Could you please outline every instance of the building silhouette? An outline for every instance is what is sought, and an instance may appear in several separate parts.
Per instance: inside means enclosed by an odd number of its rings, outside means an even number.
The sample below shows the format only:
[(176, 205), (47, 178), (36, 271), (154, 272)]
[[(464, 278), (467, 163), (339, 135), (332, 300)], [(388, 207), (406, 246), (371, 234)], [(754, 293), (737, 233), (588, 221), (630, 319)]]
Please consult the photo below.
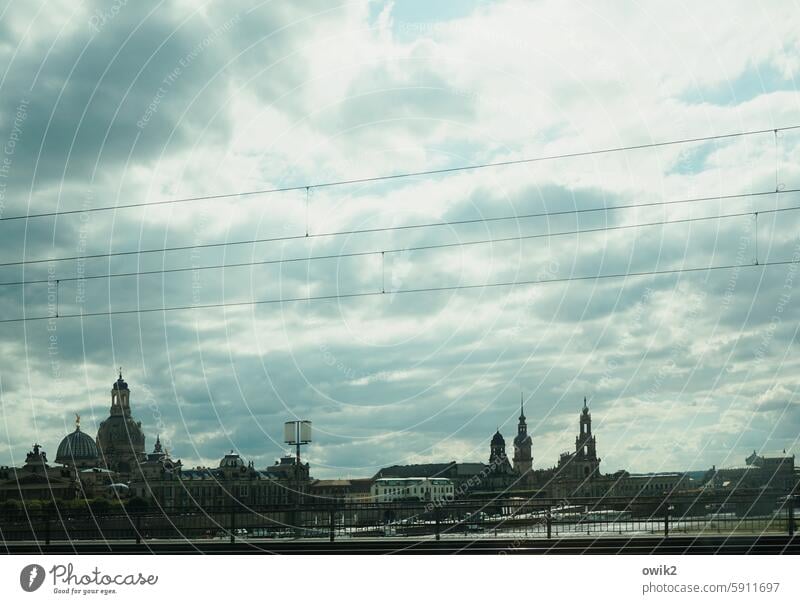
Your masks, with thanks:
[(527, 430), (526, 418), (524, 412), (524, 405), (521, 396), (520, 407), (520, 413), (517, 434), (514, 439), (514, 448), (513, 467), (515, 471), (523, 480), (527, 482), (533, 466), (532, 445), (532, 439)]
[(102, 498), (114, 499), (139, 497), (165, 507), (196, 506), (223, 506), (235, 501), (241, 504), (277, 504), (295, 501), (307, 491), (310, 480), (308, 463), (297, 467), (294, 456), (285, 456), (269, 468), (258, 470), (233, 451), (223, 456), (217, 467), (184, 468), (180, 459), (173, 459), (164, 448), (158, 435), (152, 452), (145, 453), (145, 436), (141, 422), (136, 420), (131, 411), (130, 389), (121, 372), (112, 386), (109, 416), (99, 424), (96, 439), (81, 430), (80, 417), (76, 416), (75, 429), (63, 438), (58, 447), (54, 466), (48, 465), (46, 454), (36, 443), (21, 468), (0, 467), (0, 501), (15, 499), (43, 501)]
[(111, 393), (111, 403), (109, 417), (100, 424), (96, 441), (99, 452), (101, 465), (123, 477), (129, 477), (139, 462), (143, 459), (145, 452), (145, 437), (141, 424), (132, 417), (128, 384), (124, 381), (120, 370), (119, 377), (112, 386)]
[(132, 414), (129, 388), (121, 373), (112, 386), (109, 416), (100, 423), (96, 439), (83, 431), (77, 415), (74, 429), (62, 439), (57, 449), (54, 466), (50, 466), (43, 448), (35, 443), (19, 469), (0, 465), (0, 500), (62, 500), (103, 497), (111, 499), (138, 497), (165, 507), (220, 507), (235, 502), (247, 505), (295, 504), (310, 501), (369, 501), (376, 481), (383, 479), (446, 480), (455, 499), (487, 494), (562, 499), (611, 495), (624, 497), (649, 496), (704, 491), (735, 493), (750, 490), (767, 489), (784, 494), (798, 491), (798, 472), (793, 455), (762, 456), (753, 451), (742, 468), (718, 469), (713, 467), (705, 473), (669, 472), (633, 474), (623, 470), (603, 475), (588, 402), (584, 396), (573, 450), (561, 454), (553, 467), (534, 469), (532, 446), (522, 399), (513, 448), (513, 461), (508, 458), (505, 439), (498, 428), (490, 439), (488, 462), (459, 462), (395, 465), (379, 470), (374, 476), (342, 480), (314, 480), (308, 463), (298, 464), (297, 457), (287, 454), (265, 469), (257, 469), (233, 450), (223, 456), (217, 466), (188, 468), (168, 453), (157, 435), (152, 452), (145, 453), (145, 432)]
[(584, 404), (579, 419), (579, 432), (575, 439), (575, 448), (573, 452), (562, 453), (558, 462), (557, 475), (564, 480), (588, 481), (600, 477), (600, 458), (597, 457), (596, 438), (592, 433), (592, 420), (587, 401), (584, 396)]

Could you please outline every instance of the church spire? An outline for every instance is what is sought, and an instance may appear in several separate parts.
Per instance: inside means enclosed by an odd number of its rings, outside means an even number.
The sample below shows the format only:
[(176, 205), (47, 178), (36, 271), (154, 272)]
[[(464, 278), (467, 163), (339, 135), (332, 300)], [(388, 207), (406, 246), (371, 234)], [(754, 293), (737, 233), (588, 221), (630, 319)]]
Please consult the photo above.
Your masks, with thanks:
[(524, 393), (520, 392), (520, 414), (517, 434), (514, 440), (514, 470), (522, 477), (527, 477), (532, 469), (532, 440), (527, 431), (527, 425), (524, 410)]

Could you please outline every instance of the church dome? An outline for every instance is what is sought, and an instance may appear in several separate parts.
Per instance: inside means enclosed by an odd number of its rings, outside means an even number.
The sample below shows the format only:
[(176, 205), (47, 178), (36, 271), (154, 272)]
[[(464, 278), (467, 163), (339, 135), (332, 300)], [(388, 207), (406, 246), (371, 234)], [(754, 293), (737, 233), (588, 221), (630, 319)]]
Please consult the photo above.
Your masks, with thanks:
[(99, 456), (97, 447), (94, 440), (87, 434), (82, 432), (77, 425), (75, 431), (64, 437), (58, 447), (55, 461), (60, 464), (81, 466), (92, 465), (96, 465)]
[(505, 446), (505, 441), (503, 437), (498, 430), (493, 437), (491, 443), (492, 446)]
[(111, 415), (99, 425), (97, 437), (97, 444), (102, 454), (105, 465), (114, 471), (129, 472), (135, 464), (136, 460), (142, 458), (145, 452), (145, 436), (140, 423), (129, 416), (119, 415)]
[(244, 460), (237, 454), (232, 452), (224, 456), (220, 462), (219, 467), (222, 468), (229, 468), (244, 467)]

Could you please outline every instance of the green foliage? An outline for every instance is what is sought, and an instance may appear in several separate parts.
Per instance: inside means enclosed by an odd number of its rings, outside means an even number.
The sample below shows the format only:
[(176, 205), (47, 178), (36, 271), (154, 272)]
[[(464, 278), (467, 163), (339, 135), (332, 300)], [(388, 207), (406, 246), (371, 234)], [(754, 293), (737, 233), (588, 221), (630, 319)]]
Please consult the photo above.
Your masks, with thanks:
[(8, 513), (20, 511), (23, 508), (19, 500), (13, 499), (8, 499), (0, 504), (0, 511)]
[(138, 496), (135, 496), (130, 499), (125, 506), (127, 510), (134, 511), (142, 511), (146, 510), (149, 506), (148, 500)]
[(36, 513), (40, 512), (43, 508), (43, 502), (38, 500), (25, 500), (22, 505), (24, 509), (25, 509), (30, 513)]
[(96, 514), (103, 514), (109, 512), (112, 506), (108, 499), (102, 498), (96, 498), (89, 501), (88, 505), (92, 512)]

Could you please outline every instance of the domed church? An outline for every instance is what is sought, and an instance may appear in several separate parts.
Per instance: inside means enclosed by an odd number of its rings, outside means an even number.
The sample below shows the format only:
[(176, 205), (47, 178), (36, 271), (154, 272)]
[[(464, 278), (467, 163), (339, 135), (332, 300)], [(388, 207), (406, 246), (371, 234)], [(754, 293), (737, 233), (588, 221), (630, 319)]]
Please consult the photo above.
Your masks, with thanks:
[(107, 468), (124, 476), (129, 476), (145, 456), (145, 437), (140, 422), (135, 421), (131, 414), (128, 384), (124, 381), (120, 370), (118, 380), (112, 385), (110, 415), (99, 426), (96, 442), (99, 451), (100, 463)]
[(81, 431), (80, 424), (80, 416), (76, 415), (76, 426), (74, 431), (63, 438), (58, 447), (55, 459), (56, 463), (77, 468), (95, 468), (98, 464), (98, 449), (94, 439), (87, 434)]

